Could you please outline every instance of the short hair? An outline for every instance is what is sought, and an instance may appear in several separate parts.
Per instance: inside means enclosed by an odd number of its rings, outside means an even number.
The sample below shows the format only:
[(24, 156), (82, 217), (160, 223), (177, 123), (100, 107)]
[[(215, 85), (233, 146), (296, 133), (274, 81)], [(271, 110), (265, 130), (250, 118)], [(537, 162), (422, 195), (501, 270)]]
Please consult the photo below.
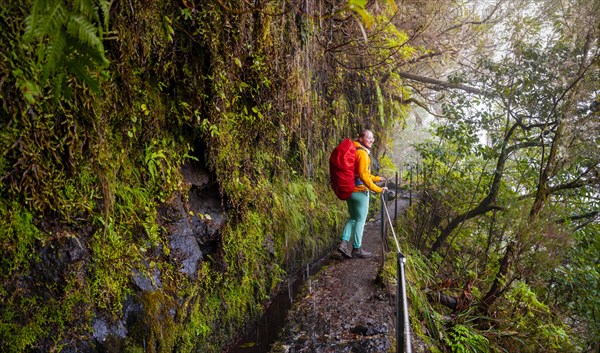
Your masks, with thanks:
[(363, 138), (366, 134), (367, 132), (371, 132), (372, 133), (369, 129), (364, 129), (360, 131), (359, 134), (359, 138)]

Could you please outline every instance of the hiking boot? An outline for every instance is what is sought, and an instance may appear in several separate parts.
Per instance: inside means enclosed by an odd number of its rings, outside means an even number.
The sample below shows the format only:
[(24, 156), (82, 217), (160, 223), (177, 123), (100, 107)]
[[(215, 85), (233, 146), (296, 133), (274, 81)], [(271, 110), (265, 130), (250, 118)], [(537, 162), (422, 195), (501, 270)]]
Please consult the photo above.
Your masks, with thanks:
[(344, 257), (351, 258), (352, 256), (351, 252), (350, 251), (350, 245), (348, 241), (344, 240), (342, 240), (339, 245), (338, 250)]
[(352, 250), (352, 257), (363, 258), (370, 258), (374, 255), (370, 252), (366, 251), (361, 248), (356, 248)]

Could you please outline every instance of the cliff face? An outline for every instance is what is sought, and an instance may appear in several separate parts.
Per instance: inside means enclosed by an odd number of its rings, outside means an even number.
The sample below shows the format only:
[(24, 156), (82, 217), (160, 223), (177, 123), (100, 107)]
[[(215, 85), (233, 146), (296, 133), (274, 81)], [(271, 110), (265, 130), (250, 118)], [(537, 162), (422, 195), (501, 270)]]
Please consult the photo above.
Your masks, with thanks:
[[(404, 115), (402, 106), (386, 97), (400, 88), (399, 80), (381, 68), (355, 69), (366, 62), (354, 40), (362, 27), (353, 19), (365, 15), (335, 1), (253, 1), (182, 1), (82, 1), (77, 8), (62, 0), (12, 3), (0, 9), (2, 58), (0, 65), (0, 152), (0, 349), (4, 352), (43, 351), (84, 352), (111, 351), (118, 352), (219, 351), (256, 315), (286, 276), (329, 249), (337, 240), (345, 209), (328, 188), (327, 158), (336, 143), (368, 126), (382, 139), (387, 129)], [(383, 4), (379, 16), (387, 14)]]

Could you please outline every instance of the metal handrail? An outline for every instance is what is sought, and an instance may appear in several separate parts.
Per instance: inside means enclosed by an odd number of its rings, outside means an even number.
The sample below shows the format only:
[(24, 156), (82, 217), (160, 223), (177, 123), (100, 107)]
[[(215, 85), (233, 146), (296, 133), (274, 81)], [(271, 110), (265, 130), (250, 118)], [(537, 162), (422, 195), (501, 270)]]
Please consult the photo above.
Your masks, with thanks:
[[(412, 349), (410, 331), (410, 325), (408, 311), (408, 305), (406, 291), (406, 281), (405, 274), (406, 258), (402, 253), (399, 244), (385, 201), (385, 191), (381, 193), (382, 207), (390, 226), (397, 250), (397, 279), (398, 283), (397, 288), (397, 308), (396, 312), (397, 314), (396, 320), (397, 322), (396, 333), (397, 353), (412, 353)], [(383, 237), (385, 226), (382, 226), (382, 241), (385, 242), (385, 237)], [(383, 252), (385, 255), (385, 243), (381, 244), (384, 250)]]

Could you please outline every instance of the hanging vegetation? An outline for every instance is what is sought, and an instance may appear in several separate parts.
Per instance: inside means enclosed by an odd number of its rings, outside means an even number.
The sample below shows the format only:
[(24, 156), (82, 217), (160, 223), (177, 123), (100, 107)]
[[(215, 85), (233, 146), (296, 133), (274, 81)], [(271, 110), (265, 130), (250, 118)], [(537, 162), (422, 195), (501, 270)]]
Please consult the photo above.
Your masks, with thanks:
[[(366, 9), (364, 3), (261, 1), (253, 3), (217, 0), (205, 2), (65, 0), (35, 0), (4, 4), (0, 10), (1, 33), (0, 94), (2, 98), (0, 129), (0, 303), (0, 350), (7, 352), (39, 351), (220, 352), (241, 329), (263, 312), (263, 306), (277, 290), (281, 282), (302, 266), (325, 253), (336, 240), (343, 208), (329, 190), (326, 166), (329, 150), (342, 139), (368, 126), (380, 136), (405, 114), (402, 104), (392, 99), (391, 91), (401, 87), (399, 76), (389, 76), (387, 65), (358, 69), (365, 59), (354, 55), (367, 50), (360, 35), (346, 43), (348, 33), (358, 34), (381, 27), (370, 41), (407, 50), (394, 54), (397, 60), (408, 60), (412, 54), (405, 35), (389, 21), (395, 8), (386, 2), (377, 9)], [(374, 53), (374, 58), (390, 54)]]

